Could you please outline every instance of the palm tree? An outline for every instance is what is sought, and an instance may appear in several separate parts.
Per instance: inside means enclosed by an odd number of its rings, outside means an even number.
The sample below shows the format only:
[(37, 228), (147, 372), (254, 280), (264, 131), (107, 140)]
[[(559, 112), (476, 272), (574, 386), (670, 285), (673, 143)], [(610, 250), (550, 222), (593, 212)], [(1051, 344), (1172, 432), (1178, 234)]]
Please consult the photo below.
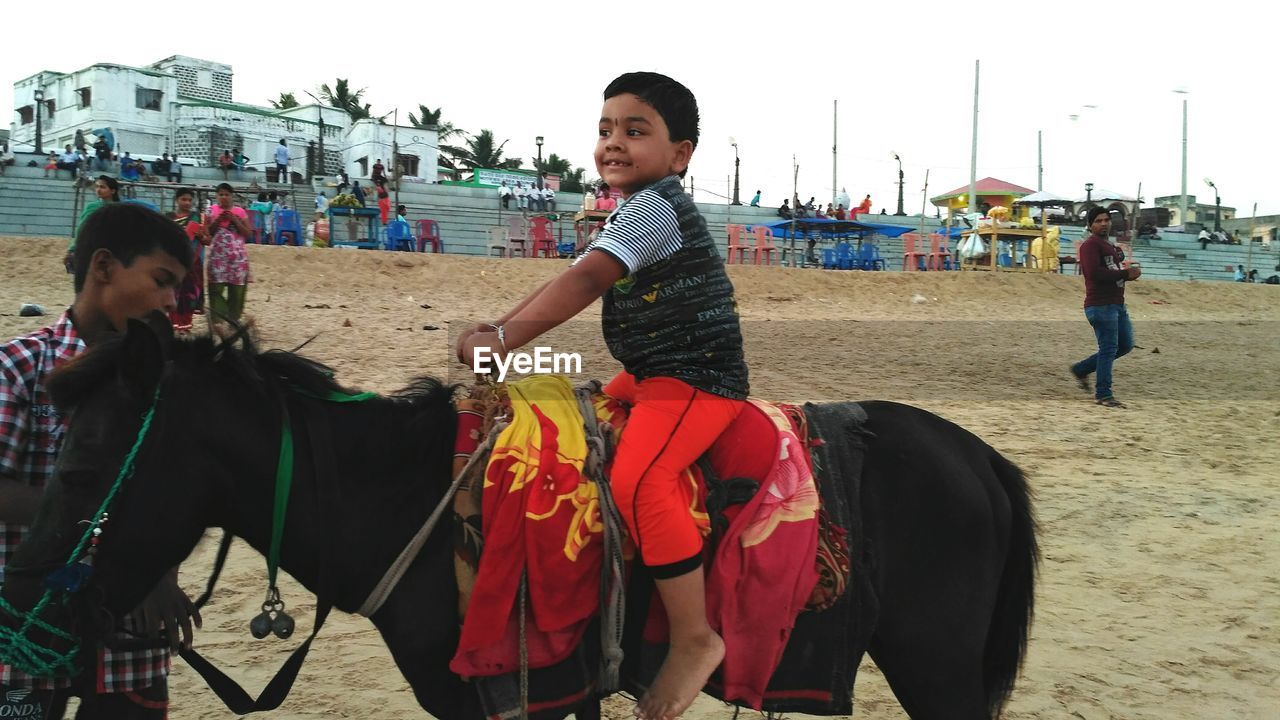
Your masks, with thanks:
[(408, 116), (412, 127), (427, 129), (436, 129), (439, 141), (443, 142), (455, 136), (463, 135), (464, 133), (461, 129), (454, 126), (451, 122), (441, 121), (442, 107), (432, 110), (427, 106), (420, 104), (418, 108), (418, 116), (411, 111)]
[(565, 192), (583, 192), (584, 168), (573, 168), (571, 162), (552, 153), (539, 165), (535, 159), (534, 164), (536, 168), (540, 173), (554, 174), (560, 176), (560, 189)]
[(322, 84), (319, 90), (320, 98), (331, 106), (343, 110), (355, 121), (371, 118), (370, 104), (361, 103), (365, 89), (361, 89), (352, 93), (349, 86), (347, 79), (338, 78), (333, 88), (326, 84)]
[(299, 103), (296, 98), (294, 93), (290, 92), (280, 92), (277, 100), (270, 100), (271, 105), (276, 109), (281, 110), (299, 107)]
[(441, 146), (441, 150), (448, 153), (463, 167), (473, 170), (477, 168), (500, 169), (516, 169), (522, 166), (523, 160), (519, 158), (502, 158), (502, 150), (508, 140), (504, 140), (501, 144), (495, 144), (494, 133), (490, 130), (484, 129), (479, 133), (465, 140), (465, 147), (449, 146)]

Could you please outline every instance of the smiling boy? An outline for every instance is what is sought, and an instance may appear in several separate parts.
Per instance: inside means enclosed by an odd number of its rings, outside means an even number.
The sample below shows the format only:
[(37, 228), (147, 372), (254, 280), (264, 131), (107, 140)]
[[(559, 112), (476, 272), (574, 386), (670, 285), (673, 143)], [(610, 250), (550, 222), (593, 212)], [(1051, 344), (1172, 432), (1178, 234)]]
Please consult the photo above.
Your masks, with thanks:
[(739, 414), (750, 389), (733, 289), (704, 220), (680, 184), (698, 140), (698, 108), (693, 94), (677, 81), (657, 73), (638, 72), (621, 75), (605, 89), (594, 161), (603, 181), (622, 192), (625, 201), (610, 215), (601, 233), (572, 267), (533, 293), (495, 323), (475, 327), (458, 339), (458, 358), (470, 366), (477, 347), (508, 353), (573, 317), (603, 295), (602, 329), (610, 352), (625, 368), (604, 390), (633, 406), (616, 453), (610, 479), (615, 499), (642, 560), (652, 574), (670, 622), (670, 651), (653, 683), (637, 704), (637, 715), (645, 720), (669, 720), (687, 710), (724, 656), (724, 643), (706, 621), (701, 536), (690, 514), (689, 488), (677, 479)]

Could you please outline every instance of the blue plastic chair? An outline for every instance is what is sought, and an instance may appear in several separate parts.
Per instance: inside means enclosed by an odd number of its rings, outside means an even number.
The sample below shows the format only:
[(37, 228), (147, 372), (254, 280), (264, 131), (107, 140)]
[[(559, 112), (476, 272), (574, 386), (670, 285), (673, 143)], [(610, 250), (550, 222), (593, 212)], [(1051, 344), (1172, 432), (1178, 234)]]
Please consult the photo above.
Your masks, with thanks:
[(836, 250), (829, 248), (824, 248), (821, 250), (822, 256), (822, 269), (833, 269), (837, 268)]
[(837, 269), (854, 269), (857, 265), (857, 254), (853, 248), (846, 242), (841, 242), (836, 245), (834, 250), (835, 254), (835, 265)]
[(299, 217), (296, 210), (283, 209), (276, 211), (274, 220), (275, 224), (274, 242), (278, 245), (285, 245), (284, 238), (285, 233), (292, 234), (293, 240), (292, 244), (299, 246), (304, 243)]
[(1012, 267), (1012, 260), (1011, 256), (1007, 253), (1000, 253), (997, 258), (997, 262), (998, 266), (1003, 267)]
[(415, 250), (417, 241), (412, 232), (411, 226), (407, 221), (399, 220), (393, 220), (387, 224), (385, 229), (386, 249), (392, 251), (402, 250), (411, 252)]
[(858, 252), (858, 267), (863, 270), (885, 270), (885, 261), (880, 255), (878, 246), (872, 243), (864, 242)]

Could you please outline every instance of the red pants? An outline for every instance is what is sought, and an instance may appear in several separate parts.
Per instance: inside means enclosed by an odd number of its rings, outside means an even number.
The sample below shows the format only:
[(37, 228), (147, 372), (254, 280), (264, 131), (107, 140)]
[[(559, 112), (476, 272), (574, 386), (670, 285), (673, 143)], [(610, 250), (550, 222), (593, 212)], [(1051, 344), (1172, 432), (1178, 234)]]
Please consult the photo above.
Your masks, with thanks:
[(390, 197), (378, 199), (377, 204), (380, 212), (380, 216), (382, 224), (387, 225), (390, 213)]
[(637, 382), (633, 376), (623, 371), (604, 388), (605, 393), (633, 406), (613, 462), (610, 481), (616, 503), (644, 563), (660, 578), (677, 577), (699, 566), (703, 541), (690, 512), (692, 489), (680, 479), (681, 474), (699, 458), (738, 415), (746, 403), (710, 394), (674, 378), (656, 377)]

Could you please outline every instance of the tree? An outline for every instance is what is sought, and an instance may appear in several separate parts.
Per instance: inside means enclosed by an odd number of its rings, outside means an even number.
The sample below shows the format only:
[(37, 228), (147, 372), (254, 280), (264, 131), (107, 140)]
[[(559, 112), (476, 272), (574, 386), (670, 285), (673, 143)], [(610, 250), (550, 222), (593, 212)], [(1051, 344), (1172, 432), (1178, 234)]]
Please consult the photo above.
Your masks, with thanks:
[(371, 118), (370, 104), (361, 103), (365, 89), (351, 92), (347, 79), (338, 78), (333, 88), (326, 84), (322, 84), (319, 90), (319, 97), (331, 106), (343, 110), (354, 121)]
[(277, 100), (270, 100), (271, 105), (278, 110), (282, 110), (299, 107), (300, 104), (297, 100), (294, 93), (290, 92), (280, 92)]
[(516, 169), (522, 166), (523, 160), (519, 158), (502, 158), (502, 149), (508, 141), (504, 140), (501, 144), (495, 144), (495, 139), (492, 131), (485, 129), (465, 140), (465, 147), (449, 146), (441, 146), (441, 150), (450, 154), (460, 166), (473, 170), (477, 168), (502, 169)]
[(460, 136), (466, 134), (461, 129), (454, 126), (452, 122), (441, 121), (442, 107), (432, 110), (427, 106), (420, 104), (418, 108), (418, 116), (411, 111), (408, 116), (412, 127), (427, 129), (436, 129), (439, 142), (444, 142), (456, 136)]
[(535, 159), (534, 164), (539, 173), (553, 174), (560, 176), (560, 190), (567, 192), (583, 192), (585, 168), (573, 168), (571, 162), (552, 153), (540, 165)]

